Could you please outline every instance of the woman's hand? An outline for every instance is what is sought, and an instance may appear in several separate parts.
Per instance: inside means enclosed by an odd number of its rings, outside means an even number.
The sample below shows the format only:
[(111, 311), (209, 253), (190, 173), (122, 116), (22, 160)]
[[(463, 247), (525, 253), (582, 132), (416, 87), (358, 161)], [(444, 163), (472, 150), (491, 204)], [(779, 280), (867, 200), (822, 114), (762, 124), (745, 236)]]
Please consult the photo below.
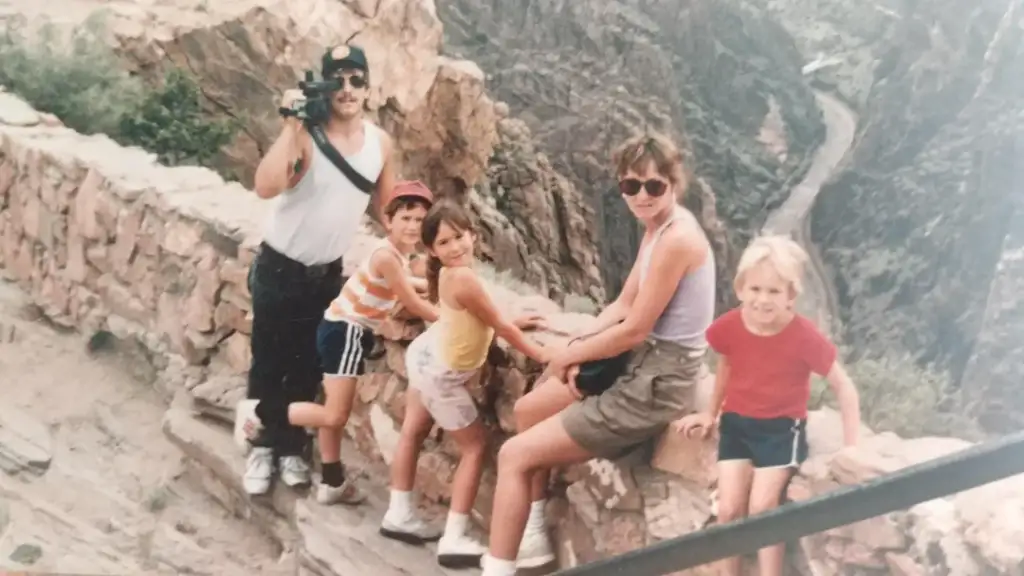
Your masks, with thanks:
[(580, 365), (571, 365), (566, 372), (566, 378), (564, 382), (569, 390), (576, 399), (580, 399), (584, 396), (577, 387), (576, 380), (580, 371)]
[(563, 382), (567, 382), (567, 373), (570, 366), (565, 360), (565, 347), (557, 351), (552, 350), (553, 353), (540, 379), (555, 378)]

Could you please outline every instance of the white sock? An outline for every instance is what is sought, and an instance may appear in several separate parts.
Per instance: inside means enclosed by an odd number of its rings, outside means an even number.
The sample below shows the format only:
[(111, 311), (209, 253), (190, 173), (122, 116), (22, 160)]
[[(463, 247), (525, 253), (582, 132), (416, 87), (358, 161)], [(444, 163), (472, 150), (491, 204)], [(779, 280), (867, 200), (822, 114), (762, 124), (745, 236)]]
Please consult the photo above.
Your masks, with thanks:
[(527, 532), (539, 531), (544, 529), (545, 525), (545, 516), (546, 498), (532, 502), (531, 505), (528, 520), (526, 526)]
[(390, 500), (388, 512), (392, 516), (405, 519), (411, 515), (413, 507), (413, 493), (410, 491), (400, 491), (392, 489), (390, 493)]
[(449, 511), (444, 532), (444, 537), (449, 538), (456, 538), (464, 536), (467, 532), (469, 521), (469, 516), (466, 514), (461, 514)]
[(486, 553), (482, 560), (482, 565), (483, 569), (482, 576), (515, 576), (517, 572), (516, 564), (516, 560), (507, 560), (495, 558)]

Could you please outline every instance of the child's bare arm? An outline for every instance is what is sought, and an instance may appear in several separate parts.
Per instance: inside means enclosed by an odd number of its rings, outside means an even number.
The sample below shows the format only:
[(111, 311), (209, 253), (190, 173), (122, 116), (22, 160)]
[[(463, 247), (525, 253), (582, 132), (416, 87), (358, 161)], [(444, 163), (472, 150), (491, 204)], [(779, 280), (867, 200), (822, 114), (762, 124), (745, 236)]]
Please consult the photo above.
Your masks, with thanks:
[(706, 438), (715, 426), (718, 419), (720, 408), (723, 402), (728, 376), (729, 366), (726, 356), (722, 355), (719, 359), (715, 374), (715, 384), (709, 404), (703, 411), (685, 416), (675, 421), (674, 426), (675, 430), (687, 436), (691, 436), (696, 431), (699, 437)]
[(539, 362), (544, 363), (548, 361), (548, 351), (528, 339), (514, 322), (504, 317), (496, 308), (477, 277), (472, 271), (463, 269), (455, 269), (448, 273), (448, 278), (456, 287), (454, 297), (459, 304), (486, 324), (495, 329), (495, 335), (505, 340), (515, 348)]
[(413, 285), (412, 278), (408, 276), (399, 258), (389, 251), (379, 250), (372, 256), (371, 265), (377, 275), (385, 279), (392, 288), (405, 308), (414, 314), (430, 322), (435, 322), (438, 318), (438, 309), (419, 295)]
[(838, 401), (843, 423), (844, 437), (844, 445), (849, 446), (857, 445), (861, 419), (859, 404), (859, 394), (854, 384), (838, 360), (833, 363), (826, 377), (831, 390), (836, 396)]
[(729, 373), (730, 368), (728, 358), (724, 355), (719, 355), (715, 375), (715, 382), (713, 392), (708, 407), (704, 410), (713, 420), (717, 420), (722, 405), (724, 400)]

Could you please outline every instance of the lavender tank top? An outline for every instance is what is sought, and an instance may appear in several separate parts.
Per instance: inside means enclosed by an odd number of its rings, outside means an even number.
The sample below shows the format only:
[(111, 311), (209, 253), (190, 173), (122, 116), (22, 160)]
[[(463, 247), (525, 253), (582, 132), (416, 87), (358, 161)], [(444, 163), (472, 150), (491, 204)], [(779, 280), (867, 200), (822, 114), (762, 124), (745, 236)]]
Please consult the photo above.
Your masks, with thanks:
[[(716, 284), (716, 271), (714, 253), (709, 245), (707, 258), (700, 267), (685, 274), (677, 286), (675, 292), (656, 322), (650, 336), (659, 340), (670, 341), (688, 347), (697, 349), (706, 347), (705, 331), (714, 319)], [(656, 230), (652, 239), (640, 252), (640, 282), (644, 283), (650, 264), (651, 255), (655, 246), (668, 226), (686, 214), (682, 208), (677, 208), (672, 217)]]

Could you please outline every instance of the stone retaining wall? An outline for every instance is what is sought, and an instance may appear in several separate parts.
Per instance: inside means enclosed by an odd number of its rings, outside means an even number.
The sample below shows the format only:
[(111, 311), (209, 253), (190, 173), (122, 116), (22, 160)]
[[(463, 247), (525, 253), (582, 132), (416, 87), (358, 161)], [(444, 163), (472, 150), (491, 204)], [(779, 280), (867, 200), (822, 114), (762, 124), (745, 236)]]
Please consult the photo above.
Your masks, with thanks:
[[(245, 279), (269, 204), (238, 185), (226, 184), (208, 169), (159, 167), (149, 153), (117, 146), (105, 136), (80, 136), (0, 93), (0, 270), (31, 294), (50, 320), (90, 334), (103, 330), (140, 341), (151, 354), (168, 397), (188, 392), (198, 409), (228, 424), (233, 403), (244, 393), (244, 376), (249, 364), (250, 303)], [(650, 452), (639, 451), (622, 462), (595, 460), (560, 473), (550, 510), (563, 566), (588, 561), (700, 529), (712, 519), (714, 442), (695, 442), (668, 436), (660, 440), (650, 467)], [(807, 574), (870, 573), (925, 574), (1021, 574), (1024, 557), (1024, 491), (1007, 482), (802, 540), (793, 560)], [(836, 413), (824, 410), (811, 416), (812, 456), (790, 489), (790, 498), (800, 499), (967, 446), (959, 440), (933, 438), (910, 440), (866, 431), (862, 449), (835, 457), (840, 430)], [(423, 326), (398, 320), (382, 328), (384, 354), (360, 383), (359, 400), (349, 431), (361, 453), (388, 463), (399, 429), (406, 384), (402, 359), (404, 346)], [(494, 433), (494, 449), (511, 431), (512, 406), (527, 388), (539, 367), (500, 344), (493, 346), (487, 368), (472, 388)], [(426, 498), (445, 500), (456, 457), (449, 439), (433, 435), (420, 462), (419, 486)], [(549, 314), (556, 331), (536, 336), (550, 341), (590, 320), (586, 316), (561, 313), (553, 302), (540, 296), (523, 297), (492, 285), (507, 314), (531, 310)], [(487, 469), (477, 508), (481, 521), (488, 519), (494, 480), (493, 462)], [(357, 262), (370, 237), (364, 233), (346, 259), (347, 269)]]

